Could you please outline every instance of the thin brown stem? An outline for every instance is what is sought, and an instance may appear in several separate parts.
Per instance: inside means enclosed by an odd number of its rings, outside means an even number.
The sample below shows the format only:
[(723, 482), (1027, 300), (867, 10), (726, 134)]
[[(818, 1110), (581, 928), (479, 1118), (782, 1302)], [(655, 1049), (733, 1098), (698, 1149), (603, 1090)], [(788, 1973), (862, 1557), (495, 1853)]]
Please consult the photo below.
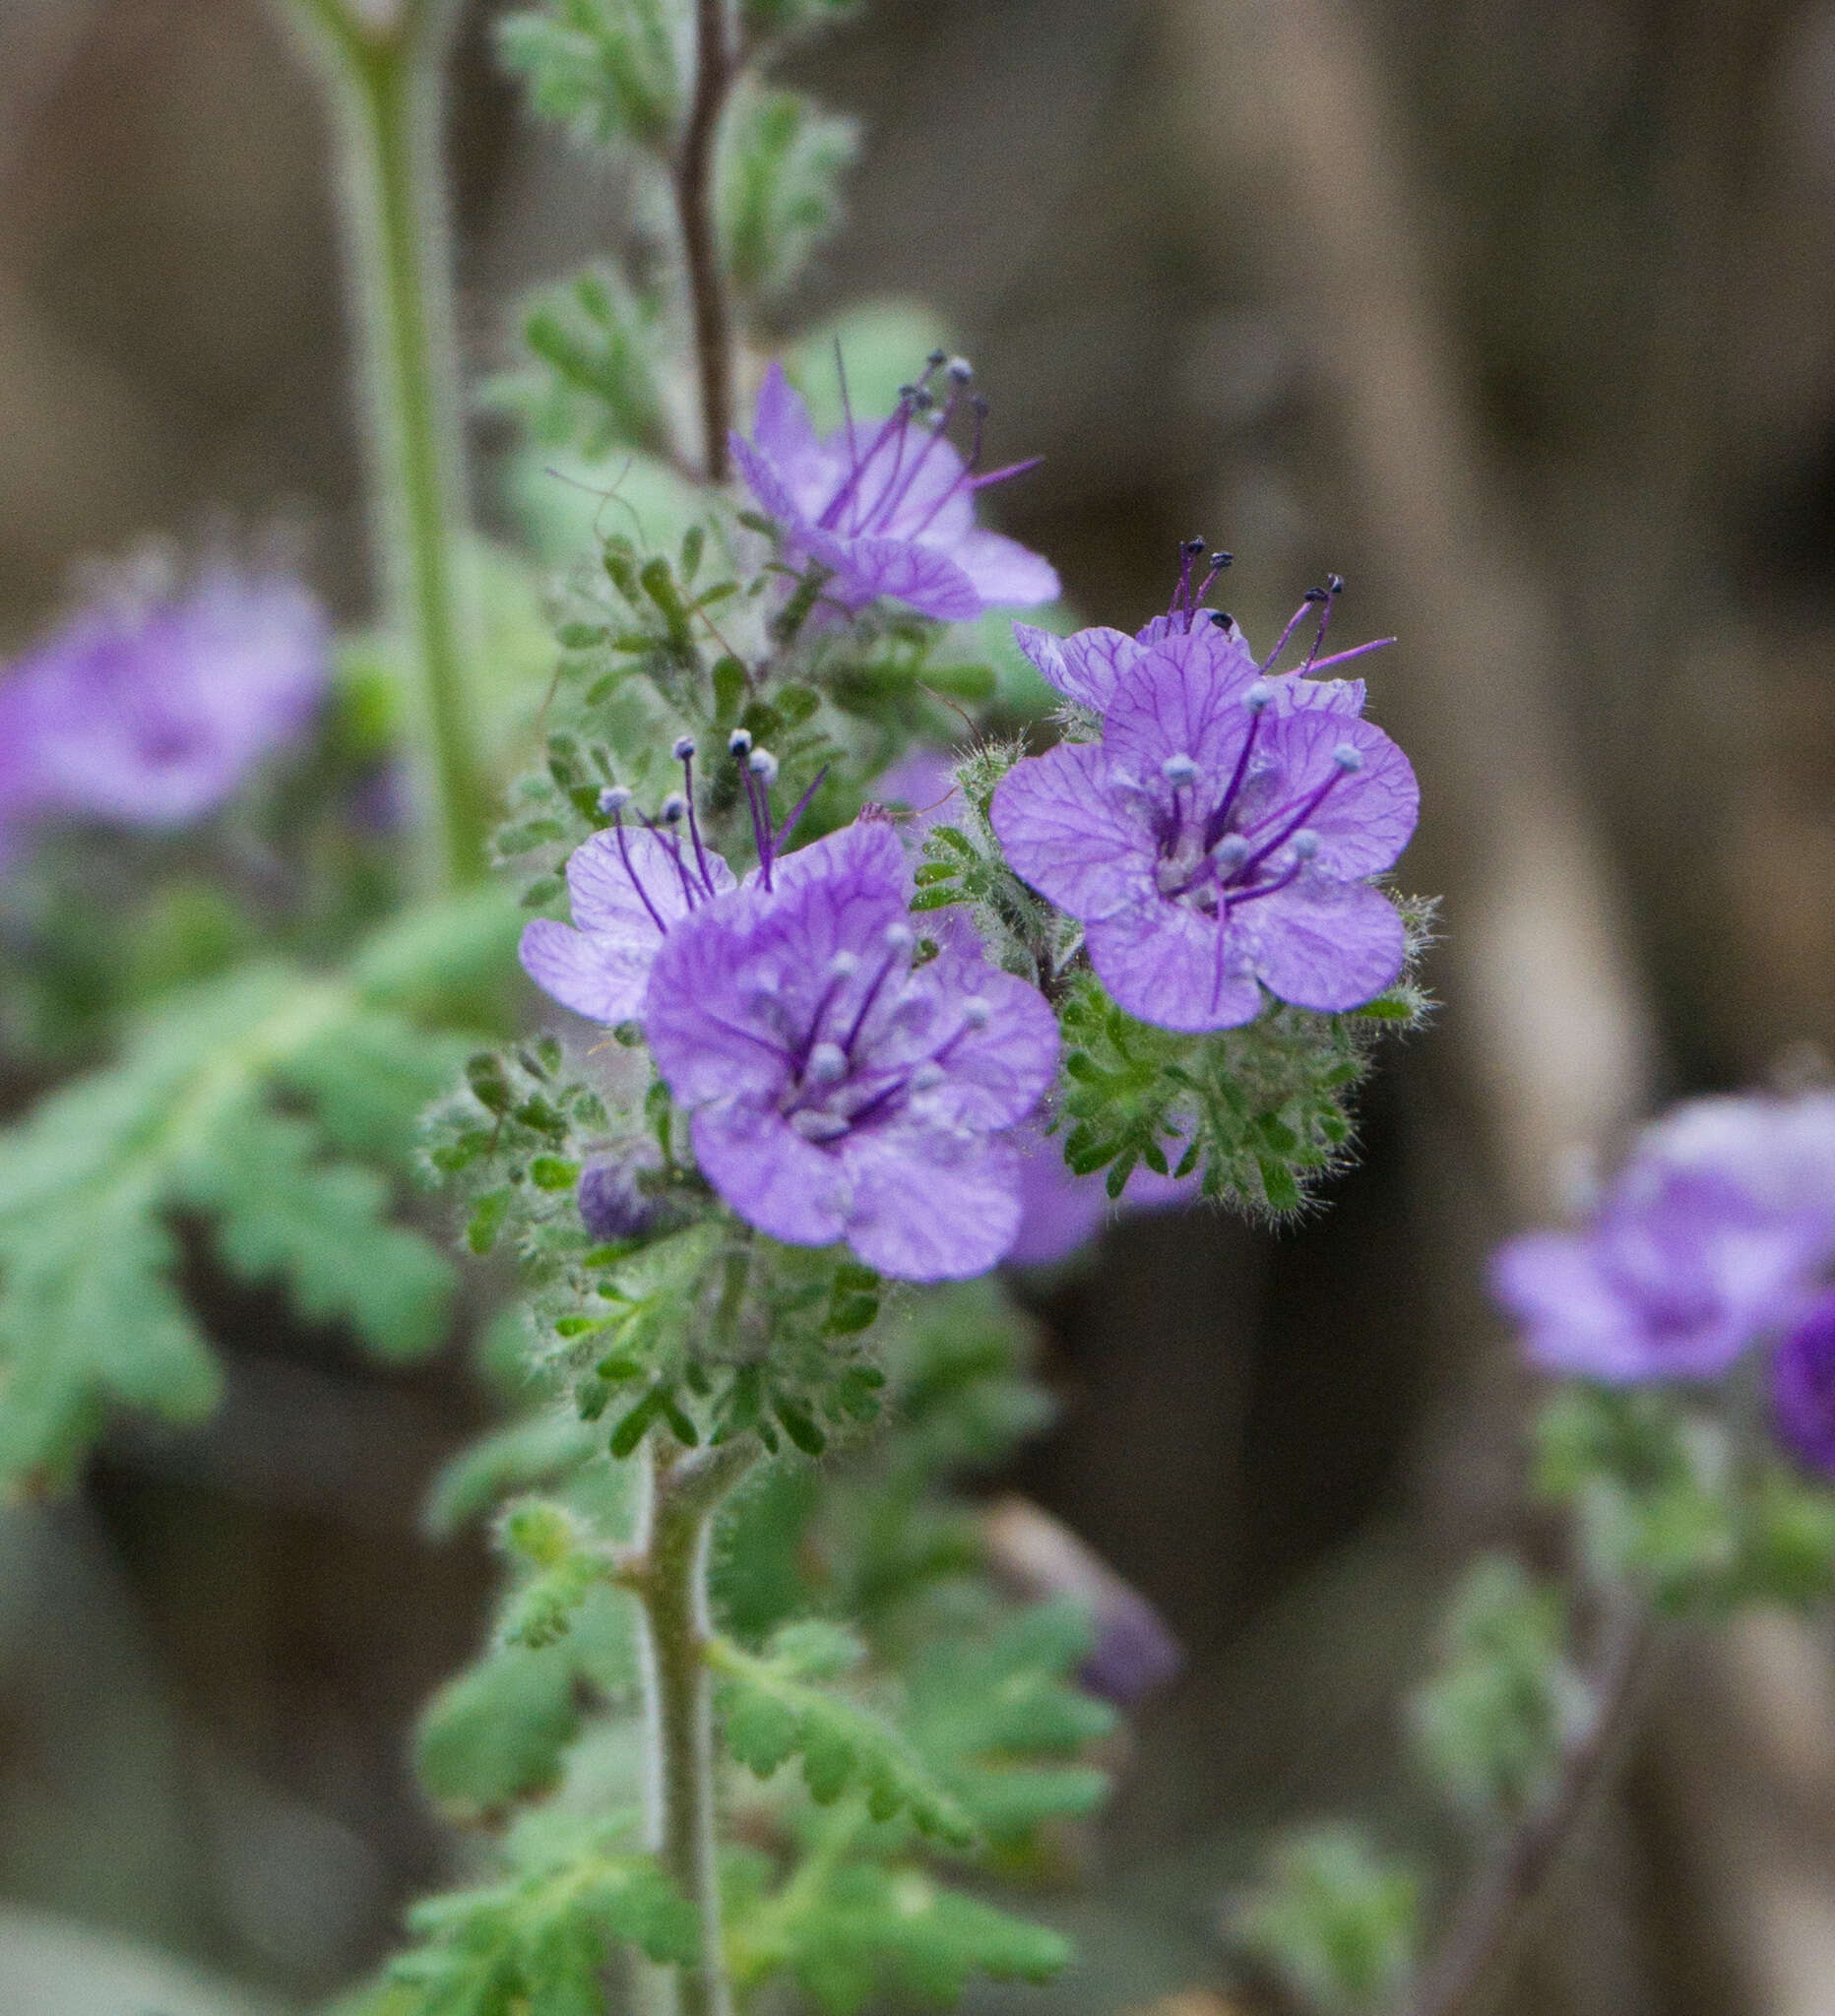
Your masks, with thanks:
[(1478, 1871), (1437, 1952), (1405, 2004), (1407, 2016), (1477, 2016), (1500, 1990), (1550, 1879), (1571, 1843), (1616, 1776), (1643, 1698), (1658, 1635), (1653, 1617), (1642, 1603), (1628, 1603), (1610, 1617), (1594, 1689), (1597, 1711), (1590, 1728), (1567, 1750), (1557, 1783)]
[(728, 0), (696, 0), (697, 47), (695, 88), (672, 179), (691, 306), (701, 407), (705, 475), (709, 481), (725, 481), (729, 466), (728, 440), (732, 421), (732, 348), (730, 316), (721, 265), (714, 206), (714, 164), (720, 122), (736, 72)]

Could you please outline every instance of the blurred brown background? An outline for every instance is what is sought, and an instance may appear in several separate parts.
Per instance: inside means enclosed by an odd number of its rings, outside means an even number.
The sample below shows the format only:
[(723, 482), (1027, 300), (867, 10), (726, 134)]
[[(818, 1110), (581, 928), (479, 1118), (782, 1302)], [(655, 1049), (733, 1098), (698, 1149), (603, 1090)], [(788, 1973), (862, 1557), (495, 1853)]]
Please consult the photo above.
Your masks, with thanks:
[[(1557, 1201), (1578, 1156), (1669, 1092), (1820, 1069), (1835, 1022), (1835, 5), (1543, 0), (883, 0), (799, 67), (867, 129), (851, 233), (825, 260), (808, 310), (886, 290), (930, 301), (977, 362), (1004, 452), (1047, 455), (1003, 521), (1056, 559), (1080, 607), (1130, 627), (1166, 600), (1176, 539), (1198, 531), (1237, 552), (1228, 603), (1261, 637), (1329, 567), (1346, 574), (1345, 630), (1403, 639), (1375, 667), (1372, 709), (1416, 757), (1427, 809), (1407, 877), (1445, 896), (1438, 1028), (1385, 1064), (1366, 1106), (1366, 1160), (1308, 1229), (1275, 1240), (1212, 1219), (1137, 1223), (1107, 1239), (1101, 1268), (1044, 1297), (1063, 1419), (1016, 1478), (1159, 1602), (1194, 1655), (1187, 1680), (1148, 1712), (1088, 1897), (1062, 1901), (1091, 1958), (1037, 2006), (1102, 2012), (1224, 1979), (1217, 1913), (1267, 1820), (1350, 1807), (1418, 1846), (1443, 1837), (1401, 1770), (1394, 1701), (1424, 1661), (1436, 1591), (1470, 1547), (1521, 1530), (1517, 1380), (1476, 1284), (1487, 1242)], [(456, 1865), (404, 1761), (412, 1710), (482, 1629), (486, 1563), (415, 1537), (418, 1492), (477, 1412), (459, 1366), (388, 1381), (260, 1300), (206, 1289), (233, 1373), (227, 1413), (183, 1440), (117, 1435), (83, 1502), (0, 1523), (0, 2008), (113, 2011), (112, 1966), (142, 2006), (217, 2008), (183, 1981), (144, 1983), (112, 1949), (60, 1945), (54, 1913), (153, 1942), (284, 2003), (329, 1991), (386, 1947), (401, 1901)], [(360, 512), (321, 120), (300, 67), (256, 0), (7, 0), (0, 26), (0, 639), (20, 642), (60, 602), (71, 562), (142, 536), (291, 519), (340, 611), (365, 610)], [(1562, 1883), (1525, 1973), (1521, 2008), (1619, 2015), (1835, 2011), (1835, 1685), (1816, 1638), (1762, 1619), (1680, 1654), (1631, 1773)], [(521, 119), (476, 5), (455, 77), (453, 127), (468, 345), (479, 367), (505, 359), (508, 301), (623, 228), (618, 182)]]

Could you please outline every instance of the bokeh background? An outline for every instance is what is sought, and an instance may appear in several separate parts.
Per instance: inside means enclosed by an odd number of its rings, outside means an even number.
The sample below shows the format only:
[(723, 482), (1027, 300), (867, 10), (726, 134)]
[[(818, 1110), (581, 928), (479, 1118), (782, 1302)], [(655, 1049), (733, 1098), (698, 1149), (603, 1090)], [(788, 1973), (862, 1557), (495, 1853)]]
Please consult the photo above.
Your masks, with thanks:
[[(1222, 2016), (1221, 1909), (1270, 1822), (1350, 1809), (1405, 1844), (1445, 1845), (1403, 1766), (1397, 1701), (1427, 1659), (1434, 1604), (1459, 1561), (1488, 1540), (1545, 1544), (1523, 1496), (1521, 1381), (1478, 1284), (1487, 1242), (1559, 1202), (1587, 1156), (1671, 1093), (1819, 1073), (1835, 1045), (1835, 4), (1790, 0), (885, 0), (798, 64), (866, 129), (852, 222), (798, 307), (813, 318), (871, 295), (925, 302), (978, 363), (1002, 454), (1044, 452), (1047, 468), (1001, 496), (1004, 526), (1054, 556), (1080, 608), (1131, 627), (1166, 601), (1175, 541), (1198, 532), (1238, 554), (1227, 602), (1261, 637), (1329, 567), (1348, 577), (1344, 629), (1403, 639), (1375, 669), (1374, 712), (1416, 758), (1427, 811), (1406, 876), (1444, 897), (1436, 1027), (1385, 1061), (1364, 1106), (1364, 1160), (1305, 1228), (1274, 1237), (1206, 1215), (1132, 1221), (1080, 1276), (1035, 1292), (1061, 1417), (1008, 1479), (1083, 1535), (1161, 1607), (1191, 1655), (1184, 1678), (1146, 1709), (1083, 1891), (1052, 1902), (1089, 1955), (1050, 1994), (981, 1998), (1076, 2016), (1184, 1995), (1183, 2016)], [(459, 1865), (408, 1773), (411, 1718), (482, 1632), (491, 1572), (480, 1548), (421, 1539), (417, 1500), (482, 1409), (458, 1361), (393, 1377), (201, 1273), (194, 1285), (232, 1369), (225, 1411), (184, 1437), (117, 1431), (78, 1501), (0, 1516), (0, 2009), (67, 2016), (289, 2009), (331, 1992), (387, 1948), (403, 1901)], [(259, 0), (5, 0), (0, 33), (0, 645), (17, 646), (57, 609), (83, 556), (285, 516), (336, 610), (360, 618), (369, 595), (323, 127), (307, 79)], [(1815, 2016), (1835, 2008), (1835, 1667), (1819, 1634), (1764, 1617), (1678, 1650), (1625, 1776), (1558, 1884), (1526, 1958), (1517, 2003), (1551, 2016)], [(480, 373), (505, 362), (513, 298), (627, 229), (627, 191), (519, 113), (474, 0), (451, 107), (467, 349)], [(478, 417), (480, 510), (501, 522), (502, 423)]]

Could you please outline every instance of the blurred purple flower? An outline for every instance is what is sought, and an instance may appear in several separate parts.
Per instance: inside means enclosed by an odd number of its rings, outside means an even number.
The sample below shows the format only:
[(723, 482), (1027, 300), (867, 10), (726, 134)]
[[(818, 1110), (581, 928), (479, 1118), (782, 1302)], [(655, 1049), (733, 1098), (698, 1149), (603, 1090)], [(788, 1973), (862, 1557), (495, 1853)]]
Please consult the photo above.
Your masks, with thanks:
[(677, 1100), (692, 1110), (693, 1145), (703, 1172), (736, 1213), (786, 1243), (820, 1245), (845, 1237), (859, 1258), (890, 1276), (915, 1280), (958, 1279), (985, 1272), (1003, 1256), (1019, 1228), (1019, 1151), (1008, 1136), (1043, 1097), (1055, 1069), (1058, 1030), (1049, 1009), (1030, 986), (990, 966), (952, 932), (934, 959), (914, 969), (908, 867), (890, 825), (868, 820), (776, 860), (774, 875), (699, 911), (670, 929), (653, 966), (642, 1020), (661, 1072)]
[(1782, 1441), (1808, 1467), (1835, 1477), (1835, 1294), (1824, 1294), (1798, 1321), (1779, 1346), (1773, 1361), (1771, 1381), (1774, 1424)]
[(1158, 1175), (1141, 1163), (1132, 1172), (1119, 1200), (1108, 1199), (1105, 1172), (1078, 1176), (1064, 1164), (1059, 1137), (1044, 1135), (1037, 1123), (1025, 1130), (1036, 1138), (1029, 1144), (1021, 1137), (1024, 1153), (1021, 1167), (1022, 1225), (1005, 1258), (1013, 1265), (1045, 1265), (1068, 1257), (1099, 1233), (1107, 1222), (1119, 1215), (1186, 1206), (1197, 1198), (1202, 1180), (1200, 1171), (1183, 1178)]
[(783, 528), (787, 557), (817, 562), (831, 572), (823, 595), (854, 611), (886, 597), (939, 620), (967, 620), (995, 605), (1030, 606), (1054, 599), (1060, 589), (1050, 564), (1011, 539), (975, 525), (975, 492), (1019, 472), (1019, 467), (978, 474), (980, 408), (975, 448), (966, 462), (945, 435), (962, 398), (961, 365), (946, 367), (956, 382), (939, 412), (926, 386), (940, 358), (883, 421), (850, 421), (823, 439), (814, 433), (803, 399), (791, 388), (779, 364), (771, 365), (758, 399), (752, 440), (732, 435), (734, 459), (757, 503)]
[(1375, 997), (1399, 975), (1405, 955), (1405, 926), (1391, 904), (1364, 879), (1391, 866), (1415, 829), (1419, 791), (1407, 757), (1375, 726), (1332, 706), (1297, 707), (1280, 682), (1221, 673), (1218, 649), (1202, 629), (1166, 636), (1117, 667), (1100, 743), (1067, 743), (1017, 765), (995, 790), (991, 819), (1013, 868), (1060, 908), (1086, 922), (1086, 945), (1097, 974), (1118, 1004), (1147, 1023), (1190, 1032), (1239, 1026), (1262, 1012), (1262, 988), (1301, 1008), (1344, 1011)]
[(91, 607), (24, 657), (0, 685), (0, 743), (7, 751), (0, 788), (10, 822), (67, 816), (153, 827), (184, 825), (220, 808), (262, 759), (302, 738), (326, 692), (330, 675), (329, 632), (322, 610), (298, 583), (282, 576), (251, 577), (218, 566), (187, 591), (147, 602)]
[(1545, 1370), (1621, 1383), (1661, 1378), (1705, 1379), (1723, 1374), (1758, 1337), (1782, 1327), (1800, 1308), (1827, 1238), (1822, 1215), (1814, 1209), (1778, 1209), (1712, 1167), (1676, 1168), (1641, 1154), (1620, 1172), (1587, 1229), (1571, 1233), (1535, 1232), (1512, 1239), (1492, 1258), (1491, 1287), (1498, 1301), (1528, 1327), (1528, 1355)]
[(588, 1164), (579, 1177), (575, 1199), (584, 1225), (591, 1237), (601, 1242), (620, 1242), (642, 1238), (660, 1228), (667, 1214), (664, 1202), (646, 1193), (638, 1180), (643, 1173), (662, 1168), (661, 1151), (652, 1143), (638, 1142), (619, 1156), (602, 1158)]

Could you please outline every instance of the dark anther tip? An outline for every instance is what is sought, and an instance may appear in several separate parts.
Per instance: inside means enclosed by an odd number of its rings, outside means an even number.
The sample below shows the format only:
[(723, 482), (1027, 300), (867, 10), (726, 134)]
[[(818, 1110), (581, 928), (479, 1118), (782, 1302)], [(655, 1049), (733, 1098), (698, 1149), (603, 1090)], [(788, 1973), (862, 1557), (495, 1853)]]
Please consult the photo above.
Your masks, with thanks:
[(977, 416), (985, 418), (991, 410), (988, 400), (984, 396), (978, 394), (973, 397), (970, 403), (972, 410)]
[(1333, 572), (1327, 576), (1327, 586), (1332, 597), (1343, 593), (1346, 584), (1343, 577)]
[(1220, 627), (1229, 628), (1234, 626), (1234, 617), (1230, 612), (1222, 610), (1214, 610), (1210, 612), (1212, 621)]
[(1184, 543), (1184, 550), (1195, 557), (1205, 551), (1208, 544), (1207, 540), (1201, 536), (1197, 536), (1187, 539)]
[(1234, 564), (1234, 554), (1228, 551), (1218, 550), (1211, 553), (1209, 557), (1211, 567), (1222, 571)]
[(1308, 603), (1316, 603), (1324, 601), (1330, 598), (1330, 593), (1327, 589), (1315, 587), (1307, 589), (1302, 599)]
[(947, 351), (941, 348), (936, 348), (927, 354), (925, 360), (927, 364), (933, 368), (939, 368), (947, 361), (948, 355)]

